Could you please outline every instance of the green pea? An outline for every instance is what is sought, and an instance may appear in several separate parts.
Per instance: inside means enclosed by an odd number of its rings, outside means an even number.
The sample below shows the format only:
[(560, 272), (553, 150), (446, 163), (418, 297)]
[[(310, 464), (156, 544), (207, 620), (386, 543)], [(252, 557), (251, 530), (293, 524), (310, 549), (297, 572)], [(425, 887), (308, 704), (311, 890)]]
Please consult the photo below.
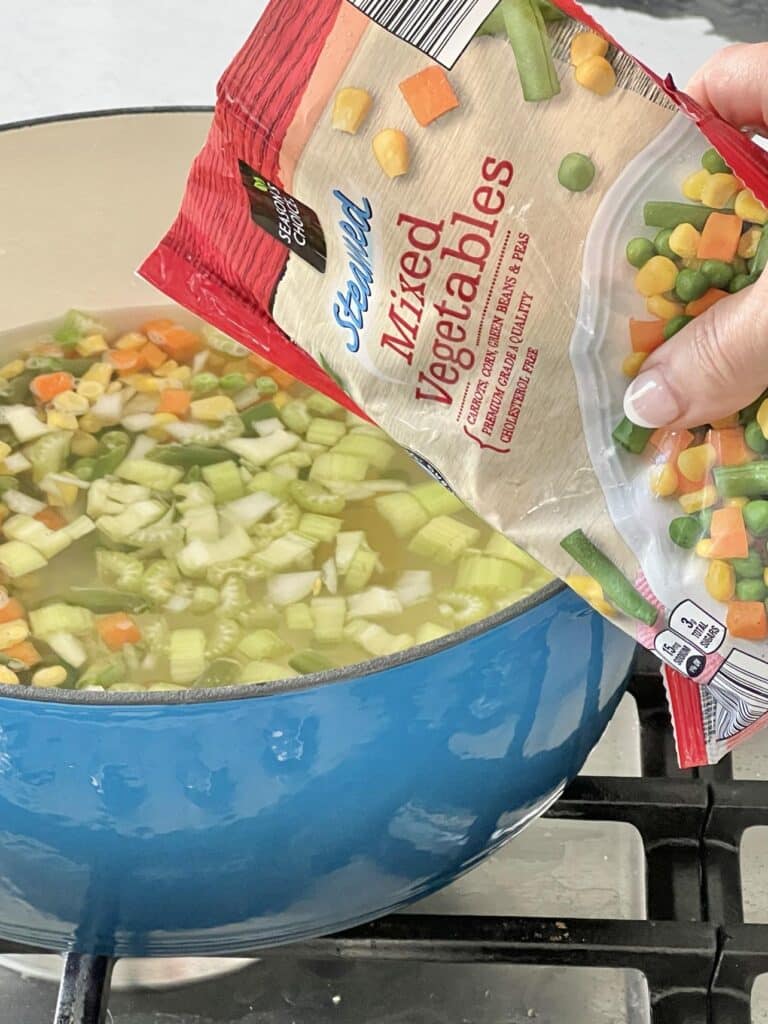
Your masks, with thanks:
[(651, 240), (644, 237), (637, 237), (630, 240), (626, 249), (626, 257), (630, 265), (638, 269), (642, 268), (648, 261), (656, 255), (656, 249), (654, 244)]
[(122, 431), (116, 430), (105, 432), (100, 438), (100, 443), (103, 449), (110, 451), (119, 448), (127, 448), (130, 443), (130, 438), (128, 434)]
[(220, 379), (210, 372), (203, 372), (193, 376), (190, 382), (190, 387), (194, 394), (199, 396), (209, 393), (218, 388)]
[(686, 315), (678, 315), (670, 319), (666, 324), (663, 330), (665, 340), (668, 340), (690, 323), (694, 317)]
[(724, 261), (712, 259), (704, 261), (701, 267), (701, 271), (707, 278), (711, 287), (722, 289), (726, 289), (729, 285), (734, 275), (734, 271), (731, 265)]
[(669, 246), (669, 241), (674, 230), (667, 228), (659, 231), (654, 239), (654, 246), (657, 254), (664, 256), (675, 261), (678, 259), (677, 254), (674, 253)]
[(731, 559), (730, 563), (733, 567), (737, 577), (741, 579), (762, 579), (764, 568), (761, 558), (755, 551), (750, 551), (749, 555), (745, 558), (741, 559)]
[(685, 549), (689, 549), (693, 548), (701, 537), (703, 533), (702, 525), (695, 516), (681, 516), (672, 520), (669, 525), (669, 535), (672, 541), (678, 546)]
[(703, 155), (701, 159), (701, 166), (712, 174), (721, 173), (731, 173), (731, 169), (715, 148), (709, 148)]
[(729, 291), (734, 294), (739, 292), (753, 283), (751, 275), (747, 274), (737, 274), (732, 279), (729, 286)]
[(752, 450), (759, 454), (765, 454), (768, 450), (768, 441), (763, 434), (762, 430), (755, 419), (746, 425), (745, 430), (745, 440), (748, 447)]
[(754, 579), (746, 579), (737, 581), (736, 588), (736, 595), (738, 600), (743, 601), (761, 601), (765, 599), (768, 590), (762, 580)]
[(268, 396), (276, 394), (279, 389), (275, 380), (268, 376), (260, 376), (254, 381), (254, 385), (261, 396)]
[(702, 271), (685, 268), (678, 275), (676, 282), (675, 289), (676, 293), (681, 300), (687, 303), (699, 299), (706, 293), (710, 286), (708, 278)]
[(219, 383), (221, 390), (228, 392), (236, 392), (243, 389), (247, 383), (247, 378), (243, 373), (237, 372), (227, 374), (220, 378)]
[(579, 153), (571, 153), (562, 160), (558, 173), (558, 180), (563, 187), (572, 192), (582, 192), (589, 188), (595, 177), (596, 172), (595, 165), (589, 157)]
[(745, 523), (748, 529), (754, 536), (759, 537), (768, 536), (768, 501), (760, 499), (750, 501), (743, 507), (743, 515)]

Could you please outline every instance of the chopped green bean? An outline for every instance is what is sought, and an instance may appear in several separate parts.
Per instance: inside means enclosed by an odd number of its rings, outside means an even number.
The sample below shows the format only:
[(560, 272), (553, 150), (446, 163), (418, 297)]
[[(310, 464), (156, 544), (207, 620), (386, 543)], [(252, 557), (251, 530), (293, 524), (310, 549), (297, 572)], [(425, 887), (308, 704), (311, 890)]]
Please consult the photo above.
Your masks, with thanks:
[(612, 436), (614, 440), (622, 447), (633, 454), (641, 454), (645, 449), (654, 430), (650, 428), (644, 428), (632, 423), (628, 418), (624, 417), (614, 430)]
[(719, 493), (723, 498), (738, 497), (760, 497), (768, 494), (768, 462), (754, 462), (739, 466), (718, 467), (714, 470), (715, 482)]
[(594, 579), (600, 584), (607, 599), (629, 616), (650, 626), (654, 625), (658, 617), (658, 610), (640, 594), (615, 565), (592, 543), (581, 530), (576, 530), (561, 541), (561, 547)]
[(682, 224), (692, 224), (697, 230), (702, 231), (711, 213), (716, 212), (713, 208), (700, 205), (661, 201), (647, 202), (644, 208), (644, 217), (646, 225), (660, 228), (673, 229)]
[(539, 5), (533, 0), (504, 0), (503, 15), (506, 32), (514, 54), (523, 94), (525, 101), (534, 102), (549, 100), (560, 92), (560, 84), (552, 56), (548, 32)]
[(185, 445), (168, 444), (159, 446), (153, 449), (146, 455), (147, 459), (167, 465), (186, 467), (205, 466), (227, 461), (232, 459), (232, 453), (224, 449), (193, 444)]

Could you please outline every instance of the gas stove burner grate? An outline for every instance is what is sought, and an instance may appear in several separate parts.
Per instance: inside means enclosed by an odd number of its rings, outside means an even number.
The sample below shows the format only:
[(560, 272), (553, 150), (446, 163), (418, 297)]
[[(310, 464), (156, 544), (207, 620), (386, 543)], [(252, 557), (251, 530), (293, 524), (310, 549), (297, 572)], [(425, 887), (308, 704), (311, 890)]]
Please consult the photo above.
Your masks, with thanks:
[[(641, 835), (646, 862), (647, 920), (505, 917), (408, 914), (392, 916), (338, 935), (280, 949), (254, 951), (253, 957), (333, 958), (450, 964), (499, 964), (634, 969), (645, 976), (649, 989), (652, 1024), (749, 1024), (751, 987), (759, 975), (768, 973), (768, 925), (744, 923), (739, 847), (744, 831), (753, 826), (768, 826), (768, 782), (734, 780), (730, 758), (715, 767), (684, 772), (677, 768), (663, 687), (655, 658), (640, 651), (629, 687), (639, 712), (643, 777), (578, 777), (547, 815), (552, 818), (631, 823)], [(106, 958), (70, 954), (66, 959), (54, 1024), (102, 1024), (106, 1017), (112, 962)], [(0, 953), (43, 952), (0, 942)]]

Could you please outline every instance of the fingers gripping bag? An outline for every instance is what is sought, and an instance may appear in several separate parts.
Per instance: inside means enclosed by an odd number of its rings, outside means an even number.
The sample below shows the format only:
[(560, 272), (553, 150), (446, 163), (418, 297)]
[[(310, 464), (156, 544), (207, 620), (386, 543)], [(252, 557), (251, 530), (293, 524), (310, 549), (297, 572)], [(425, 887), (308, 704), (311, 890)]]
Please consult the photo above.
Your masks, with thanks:
[[(716, 762), (768, 714), (768, 401), (693, 430), (645, 430), (622, 418), (622, 393), (647, 357), (685, 325), (757, 280), (768, 258), (768, 159), (754, 143), (633, 60), (571, 0), (459, 0), (438, 4), (425, 0), (271, 0), (252, 34), (221, 79), (209, 138), (191, 171), (180, 215), (139, 273), (223, 332), (382, 428), (463, 502), (559, 576), (664, 661), (680, 759), (684, 766)], [(491, 588), (505, 575), (504, 552), (472, 550), (472, 534), (448, 513), (409, 523), (405, 506), (400, 529), (414, 549), (457, 565), (457, 589)], [(325, 465), (334, 482), (365, 479), (365, 453), (341, 442)]]

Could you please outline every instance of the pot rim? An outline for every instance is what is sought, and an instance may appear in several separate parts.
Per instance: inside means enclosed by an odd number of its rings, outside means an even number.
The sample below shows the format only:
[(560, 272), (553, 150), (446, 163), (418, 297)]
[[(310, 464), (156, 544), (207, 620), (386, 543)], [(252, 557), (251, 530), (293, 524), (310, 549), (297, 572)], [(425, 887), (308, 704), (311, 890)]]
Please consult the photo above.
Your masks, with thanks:
[[(366, 677), (424, 659), (459, 645), (525, 614), (567, 589), (564, 583), (555, 579), (542, 589), (501, 611), (446, 636), (392, 655), (382, 656), (342, 667), (271, 682), (163, 692), (120, 692), (116, 693), (80, 690), (60, 690), (53, 688), (18, 687), (0, 684), (0, 698), (56, 704), (95, 706), (124, 706), (196, 704), (254, 699), (304, 691), (318, 687)], [(213, 113), (213, 107), (206, 105), (163, 105), (104, 109), (45, 116), (0, 124), (0, 133), (74, 121), (111, 117), (165, 114)]]

